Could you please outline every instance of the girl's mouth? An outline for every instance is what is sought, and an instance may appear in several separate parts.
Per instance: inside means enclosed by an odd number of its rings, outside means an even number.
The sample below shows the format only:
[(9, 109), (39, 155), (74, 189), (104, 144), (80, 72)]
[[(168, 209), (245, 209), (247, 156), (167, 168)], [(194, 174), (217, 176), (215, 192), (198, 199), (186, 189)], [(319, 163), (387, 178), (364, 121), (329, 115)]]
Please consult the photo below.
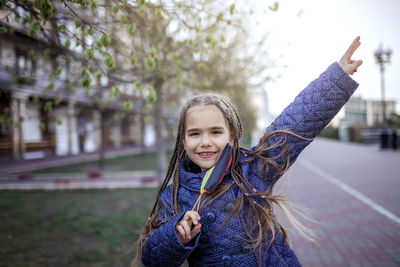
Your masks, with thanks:
[(213, 157), (216, 153), (217, 152), (201, 152), (197, 154), (202, 158), (209, 158)]

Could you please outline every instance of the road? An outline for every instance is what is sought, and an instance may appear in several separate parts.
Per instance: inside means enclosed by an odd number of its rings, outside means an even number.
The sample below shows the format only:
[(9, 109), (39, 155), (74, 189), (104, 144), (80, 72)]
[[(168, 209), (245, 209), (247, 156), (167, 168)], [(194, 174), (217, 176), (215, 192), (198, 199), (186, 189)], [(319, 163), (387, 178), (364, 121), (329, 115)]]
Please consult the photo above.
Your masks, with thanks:
[(301, 262), (305, 266), (400, 266), (400, 151), (382, 150), (375, 146), (342, 143), (325, 139), (317, 139), (308, 147), (304, 151), (289, 171), (280, 181), (275, 189), (277, 193), (281, 192), (299, 208), (303, 208), (302, 212), (315, 222), (302, 220), (317, 236), (315, 242), (309, 241), (292, 234), (293, 247)]

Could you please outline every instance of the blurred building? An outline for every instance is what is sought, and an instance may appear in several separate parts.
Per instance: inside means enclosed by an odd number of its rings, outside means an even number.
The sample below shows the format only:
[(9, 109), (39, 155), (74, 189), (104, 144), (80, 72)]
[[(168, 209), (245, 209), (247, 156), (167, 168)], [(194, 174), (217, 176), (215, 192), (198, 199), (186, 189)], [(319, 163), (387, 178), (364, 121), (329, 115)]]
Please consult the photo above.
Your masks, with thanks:
[[(351, 123), (359, 123), (369, 127), (376, 127), (381, 125), (383, 121), (383, 109), (381, 100), (367, 100), (360, 97), (352, 97), (349, 101), (344, 107), (344, 111), (345, 113), (343, 121)], [(392, 100), (385, 101), (386, 117), (395, 112), (396, 101)]]
[[(375, 137), (378, 138), (379, 133), (383, 120), (383, 109), (381, 100), (362, 99), (361, 97), (351, 97), (344, 107), (344, 116), (339, 125), (339, 136), (342, 141), (363, 141), (363, 139)], [(386, 116), (388, 118), (392, 114), (396, 113), (395, 106), (396, 108), (396, 101), (392, 100), (386, 100), (385, 102)]]
[[(112, 101), (101, 107), (94, 100), (94, 96), (88, 96), (79, 84), (79, 76), (74, 73), (80, 71), (82, 66), (74, 61), (68, 62), (68, 55), (61, 66), (54, 59), (62, 55), (63, 51), (54, 51), (51, 46), (42, 39), (30, 36), (27, 29), (21, 26), (2, 22), (0, 26), (8, 30), (0, 35), (0, 159), (6, 157), (12, 157), (16, 159), (25, 159), (43, 157), (50, 155), (60, 155), (77, 154), (83, 152), (94, 152), (100, 148), (103, 128), (105, 147), (119, 147), (126, 144), (143, 143), (143, 113), (139, 112), (144, 103), (139, 97), (134, 104), (136, 111), (123, 115), (123, 109), (117, 101)], [(93, 90), (101, 92), (100, 84), (95, 85)], [(120, 99), (124, 100), (124, 91), (121, 87), (122, 93)]]

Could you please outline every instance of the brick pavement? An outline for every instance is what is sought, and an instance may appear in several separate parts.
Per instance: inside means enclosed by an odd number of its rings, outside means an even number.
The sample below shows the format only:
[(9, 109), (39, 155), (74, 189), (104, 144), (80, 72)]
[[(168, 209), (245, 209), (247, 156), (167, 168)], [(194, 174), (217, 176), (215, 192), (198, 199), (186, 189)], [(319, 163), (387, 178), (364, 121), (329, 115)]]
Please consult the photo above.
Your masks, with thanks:
[[(354, 146), (333, 142), (317, 141), (300, 158), (280, 182), (279, 189), (286, 191), (285, 195), (296, 204), (307, 209), (306, 214), (317, 222), (306, 222), (307, 226), (317, 234), (316, 243), (305, 240), (297, 235), (293, 236), (293, 247), (301, 262), (305, 266), (400, 266), (400, 224), (386, 217), (348, 193), (324, 179), (319, 175), (306, 168), (302, 161), (309, 160), (315, 162), (344, 182), (348, 182), (351, 176), (351, 186), (391, 212), (398, 215), (400, 199), (400, 175), (394, 177), (390, 176), (400, 171), (400, 166), (392, 166), (386, 171), (380, 171), (380, 179), (374, 179), (373, 163), (379, 162), (383, 158), (396, 161), (400, 154), (394, 154), (390, 151), (379, 152), (377, 148)], [(348, 169), (343, 171), (342, 161), (354, 165), (350, 175)], [(353, 160), (360, 161), (359, 165), (354, 164)], [(325, 151), (327, 147), (332, 148), (330, 152)], [(388, 199), (395, 202), (389, 203)]]

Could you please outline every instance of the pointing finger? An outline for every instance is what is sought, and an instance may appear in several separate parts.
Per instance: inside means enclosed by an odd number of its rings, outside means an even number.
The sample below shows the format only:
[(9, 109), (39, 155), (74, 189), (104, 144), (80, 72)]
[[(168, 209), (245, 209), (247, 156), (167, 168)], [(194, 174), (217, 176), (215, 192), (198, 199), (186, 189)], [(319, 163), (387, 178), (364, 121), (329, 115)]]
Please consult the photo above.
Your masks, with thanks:
[(358, 47), (359, 47), (361, 43), (360, 42), (360, 38), (358, 35), (353, 42), (351, 44), (347, 50), (344, 55), (345, 58), (349, 60), (352, 56)]

